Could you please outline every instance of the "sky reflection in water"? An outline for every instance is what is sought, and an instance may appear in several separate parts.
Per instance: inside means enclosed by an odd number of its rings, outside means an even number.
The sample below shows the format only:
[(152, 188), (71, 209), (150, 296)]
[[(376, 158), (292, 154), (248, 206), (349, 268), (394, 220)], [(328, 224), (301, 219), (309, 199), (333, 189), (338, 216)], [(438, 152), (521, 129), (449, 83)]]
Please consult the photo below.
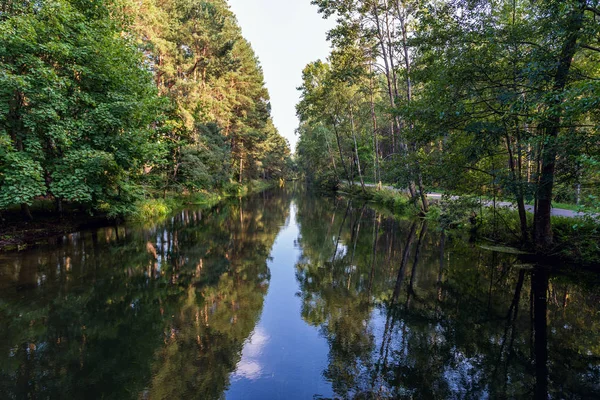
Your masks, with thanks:
[(60, 244), (0, 256), (0, 391), (4, 398), (227, 399), (296, 399), (319, 398), (368, 399), (403, 398), (598, 398), (600, 390), (600, 294), (597, 275), (554, 272), (538, 267), (525, 267), (515, 256), (486, 252), (461, 237), (443, 233), (421, 221), (395, 220), (357, 203), (311, 196), (301, 192), (277, 191), (223, 204), (211, 211), (186, 210), (158, 224), (113, 227), (66, 236)]

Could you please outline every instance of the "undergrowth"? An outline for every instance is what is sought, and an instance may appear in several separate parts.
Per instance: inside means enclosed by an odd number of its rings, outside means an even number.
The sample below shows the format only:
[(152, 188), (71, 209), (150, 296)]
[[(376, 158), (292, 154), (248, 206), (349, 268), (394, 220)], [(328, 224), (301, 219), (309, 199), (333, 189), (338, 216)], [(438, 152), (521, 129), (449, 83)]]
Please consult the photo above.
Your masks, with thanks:
[[(482, 207), (475, 198), (463, 197), (455, 200), (446, 199), (441, 203), (434, 205), (427, 216), (429, 220), (437, 221), (442, 229), (459, 229), (468, 230), (474, 235), (480, 238), (533, 251), (531, 244), (531, 235), (534, 217), (532, 213), (527, 213), (528, 237), (524, 240), (521, 230), (518, 211), (507, 207)], [(553, 216), (552, 223), (554, 238), (554, 246), (543, 256), (562, 262), (590, 266), (600, 265), (600, 223), (591, 216), (573, 218)]]
[(241, 184), (232, 182), (225, 185), (221, 188), (210, 191), (203, 191), (191, 193), (167, 193), (160, 198), (151, 197), (140, 201), (136, 203), (134, 208), (128, 215), (130, 219), (145, 221), (162, 219), (177, 210), (191, 205), (206, 208), (210, 208), (227, 198), (236, 197), (242, 197), (272, 188), (274, 183), (260, 180), (256, 180), (245, 184)]

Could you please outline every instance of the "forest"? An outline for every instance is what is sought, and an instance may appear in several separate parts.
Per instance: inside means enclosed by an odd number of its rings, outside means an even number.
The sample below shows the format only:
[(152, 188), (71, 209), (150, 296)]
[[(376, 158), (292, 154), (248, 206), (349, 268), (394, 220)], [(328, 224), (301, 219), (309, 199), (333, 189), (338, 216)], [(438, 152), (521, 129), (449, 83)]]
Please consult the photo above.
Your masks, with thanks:
[[(540, 399), (600, 399), (600, 21), (600, 0), (242, 0), (256, 15), (228, 0), (0, 0), (0, 397), (8, 399), (262, 399)], [(276, 128), (270, 96), (261, 64), (233, 11), (244, 21), (253, 21), (300, 54), (295, 39), (305, 39), (321, 17), (330, 20), (328, 57), (307, 56), (293, 69), (299, 82), (285, 82), (300, 101), (288, 108), (299, 117), (295, 150)], [(306, 21), (305, 31), (273, 24), (275, 19)], [(262, 58), (274, 98), (280, 98), (271, 76), (271, 57)], [(290, 6), (305, 3), (310, 17), (293, 14)], [(277, 62), (287, 54), (270, 35)]]
[(32, 219), (32, 205), (50, 202), (56, 213), (74, 209), (89, 213), (103, 213), (112, 217), (132, 214), (146, 200), (176, 194), (214, 190), (236, 193), (255, 180), (273, 180), (282, 178), (291, 162), (289, 145), (273, 125), (269, 98), (260, 64), (249, 42), (245, 40), (226, 0), (31, 0), (3, 0), (0, 5), (0, 213), (21, 212), (24, 219)]
[[(297, 108), (299, 141), (294, 155), (272, 121), (269, 95), (258, 58), (244, 36), (226, 0), (5, 0), (0, 6), (0, 220), (32, 221), (38, 209), (57, 216), (67, 212), (114, 217), (166, 214), (173, 209), (167, 199), (196, 194), (247, 193), (250, 188), (301, 176), (311, 185), (334, 190), (348, 184), (356, 194), (391, 185), (404, 192), (419, 215), (453, 226), (477, 219), (489, 238), (545, 252), (578, 236), (578, 249), (561, 250), (600, 259), (598, 216), (600, 208), (599, 72), (600, 50), (600, 7), (597, 0), (540, 1), (520, 0), (312, 0), (318, 13), (336, 22), (328, 37), (332, 49), (328, 59), (315, 61), (304, 67)], [(576, 222), (552, 218), (557, 204), (585, 215)], [(474, 211), (479, 206), (499, 201), (510, 202), (515, 210)], [(428, 198), (433, 191), (456, 203), (442, 210)]]
[[(599, 113), (600, 7), (596, 0), (445, 0), (314, 0), (324, 18), (335, 19), (336, 25), (328, 34), (333, 49), (327, 60), (319, 60), (305, 66), (297, 111), (300, 120), (297, 162), (309, 180), (323, 187), (335, 187), (344, 181), (364, 192), (371, 186), (392, 185), (405, 190), (421, 214), (428, 214), (431, 206), (426, 193), (439, 192), (467, 201), (475, 199), (505, 200), (514, 204), (515, 211), (504, 216), (504, 228), (521, 243), (542, 251), (552, 248), (557, 240), (582, 234), (576, 230), (585, 222), (557, 221), (552, 217), (552, 204), (565, 203), (587, 215), (588, 246), (598, 251), (599, 229), (591, 227), (599, 209), (600, 159)], [(535, 206), (535, 215), (528, 215), (527, 206)], [(566, 228), (557, 233), (554, 228), (558, 223)]]

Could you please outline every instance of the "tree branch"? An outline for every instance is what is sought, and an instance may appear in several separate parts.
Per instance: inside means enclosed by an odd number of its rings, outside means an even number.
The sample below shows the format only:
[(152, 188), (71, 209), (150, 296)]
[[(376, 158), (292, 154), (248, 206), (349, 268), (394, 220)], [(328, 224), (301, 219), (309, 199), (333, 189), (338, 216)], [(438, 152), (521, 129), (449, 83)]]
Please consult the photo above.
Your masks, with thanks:
[(584, 10), (589, 11), (593, 13), (598, 16), (600, 16), (600, 10), (594, 7), (588, 6), (587, 5), (584, 9)]
[(585, 44), (580, 44), (581, 47), (586, 49), (598, 52), (600, 52), (600, 48)]

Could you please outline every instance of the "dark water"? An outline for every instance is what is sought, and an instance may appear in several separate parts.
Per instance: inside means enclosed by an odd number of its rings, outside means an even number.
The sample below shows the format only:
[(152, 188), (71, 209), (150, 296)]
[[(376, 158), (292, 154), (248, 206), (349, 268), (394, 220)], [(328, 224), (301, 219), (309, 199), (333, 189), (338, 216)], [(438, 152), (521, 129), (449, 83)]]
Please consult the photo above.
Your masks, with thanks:
[(272, 192), (220, 206), (209, 212), (188, 210), (152, 227), (130, 225), (70, 235), (59, 244), (16, 254), (0, 255), (0, 398), (9, 399), (370, 399), (600, 398), (600, 288), (598, 275), (557, 272), (524, 264), (513, 256), (489, 252), (419, 221), (397, 221), (354, 202), (313, 197), (300, 193)]

